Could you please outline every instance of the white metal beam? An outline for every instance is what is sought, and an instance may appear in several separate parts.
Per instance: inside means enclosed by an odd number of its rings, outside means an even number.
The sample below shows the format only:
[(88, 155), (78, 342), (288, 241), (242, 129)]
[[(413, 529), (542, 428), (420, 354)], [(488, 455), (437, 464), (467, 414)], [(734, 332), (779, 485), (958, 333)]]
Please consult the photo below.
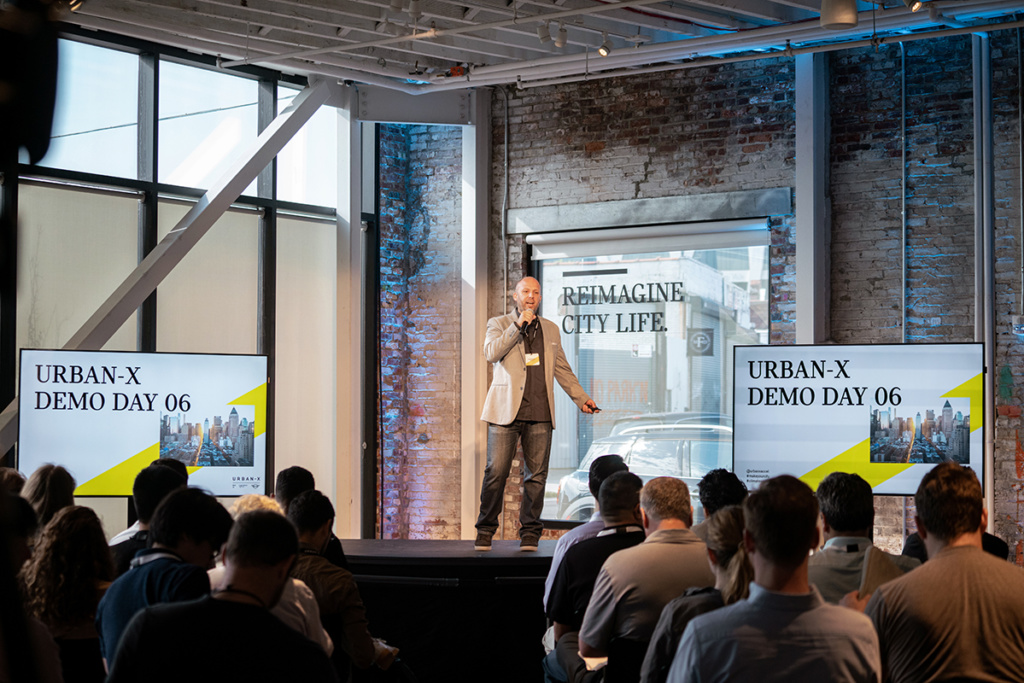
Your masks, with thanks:
[(461, 537), (466, 540), (474, 537), (479, 487), (485, 465), (487, 429), (479, 418), (486, 390), (487, 367), (482, 354), (485, 322), (487, 318), (489, 197), (491, 160), (490, 101), (489, 89), (473, 91), (471, 106), (474, 125), (463, 127), (462, 167), (463, 171), (462, 206), (461, 389)]
[(796, 170), (796, 343), (818, 343), (828, 340), (830, 333), (830, 249), (831, 224), (827, 182), (829, 165), (827, 135), (828, 85), (825, 54), (802, 54), (796, 57), (796, 135), (795, 148)]
[[(248, 149), (203, 196), (72, 337), (63, 349), (99, 350), (175, 267), (294, 135), (339, 86), (328, 81), (320, 81), (302, 91), (294, 100), (258, 137)], [(16, 400), (0, 414), (0, 452), (6, 452), (17, 439), (17, 404)]]
[(337, 508), (336, 525), (338, 535), (343, 538), (361, 538), (361, 470), (364, 448), (362, 429), (363, 402), (362, 367), (365, 357), (363, 346), (363, 325), (374, 323), (362, 319), (363, 280), (362, 261), (364, 234), (361, 221), (362, 189), (362, 143), (358, 109), (359, 94), (355, 88), (345, 87), (344, 100), (339, 107), (338, 136), (339, 182), (337, 230), (336, 333), (335, 390), (336, 394), (334, 500)]

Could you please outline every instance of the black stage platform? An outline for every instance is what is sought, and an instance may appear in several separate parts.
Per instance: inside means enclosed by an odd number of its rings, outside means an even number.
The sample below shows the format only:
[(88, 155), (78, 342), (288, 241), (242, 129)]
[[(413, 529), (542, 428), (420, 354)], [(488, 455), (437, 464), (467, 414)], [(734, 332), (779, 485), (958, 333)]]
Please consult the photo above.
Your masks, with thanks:
[(546, 625), (542, 602), (544, 584), (556, 541), (541, 541), (538, 552), (521, 552), (518, 541), (494, 541), (492, 551), (474, 551), (472, 541), (364, 540), (345, 539), (342, 544), (367, 609), (371, 632), (401, 649), (401, 658), (415, 671), (421, 683), (469, 681), (531, 683), (544, 680), (540, 662), (544, 655), (541, 641)]

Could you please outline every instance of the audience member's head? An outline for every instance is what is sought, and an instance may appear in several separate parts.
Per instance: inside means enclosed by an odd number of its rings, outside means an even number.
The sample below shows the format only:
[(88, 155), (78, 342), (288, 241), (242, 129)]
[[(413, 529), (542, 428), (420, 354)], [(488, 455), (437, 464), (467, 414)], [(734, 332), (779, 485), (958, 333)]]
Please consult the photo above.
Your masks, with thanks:
[(37, 515), (29, 502), (20, 496), (0, 493), (0, 501), (5, 506), (6, 518), (9, 522), (11, 553), (11, 558), (14, 572), (17, 573), (32, 556), (31, 544), (38, 530)]
[(311, 472), (299, 466), (292, 466), (279, 472), (276, 478), (274, 496), (287, 513), (291, 502), (301, 493), (315, 489), (315, 481)]
[(298, 554), (298, 538), (293, 524), (280, 513), (269, 509), (257, 509), (239, 515), (229, 535), (225, 552), (225, 561), (237, 566), (254, 567), (268, 567), (278, 565)]
[(133, 488), (133, 498), (136, 511), (139, 521), (144, 524), (148, 524), (160, 502), (173, 491), (186, 486), (186, 480), (175, 469), (164, 466), (150, 465), (139, 472), (134, 481)]
[(335, 518), (335, 511), (331, 501), (318, 490), (309, 490), (298, 495), (287, 508), (287, 517), (295, 526), (299, 533), (300, 537), (305, 537), (319, 532)]
[(705, 519), (724, 507), (741, 504), (748, 494), (747, 488), (734, 472), (719, 468), (707, 473), (698, 484), (698, 496), (704, 511)]
[(186, 465), (182, 462), (173, 458), (159, 458), (151, 462), (150, 466), (164, 467), (168, 468), (177, 473), (184, 478), (186, 487), (188, 483), (188, 471)]
[(258, 509), (238, 515), (230, 533), (225, 550), (226, 581), (231, 587), (249, 589), (266, 601), (267, 607), (272, 607), (279, 601), (298, 551), (298, 536), (292, 523), (279, 512), (268, 509)]
[(671, 520), (681, 521), (688, 529), (692, 524), (692, 506), (689, 489), (682, 480), (671, 477), (657, 477), (647, 482), (642, 489), (640, 496), (640, 505), (645, 516), (648, 530), (660, 526), (665, 522)]
[(628, 471), (628, 467), (621, 456), (616, 454), (608, 454), (594, 459), (590, 466), (589, 471), (588, 483), (591, 494), (597, 499), (599, 499), (599, 493), (603, 482), (611, 475), (617, 472)]
[(8, 467), (0, 467), (0, 491), (4, 490), (13, 495), (20, 495), (25, 485), (25, 478), (18, 470)]
[(816, 495), (828, 537), (837, 536), (850, 536), (871, 537), (874, 520), (874, 509), (873, 492), (870, 484), (857, 474), (838, 472), (833, 472), (824, 478), (819, 484)]
[(53, 629), (92, 623), (99, 598), (98, 590), (100, 582), (110, 582), (114, 577), (113, 562), (100, 520), (92, 509), (80, 506), (71, 506), (60, 509), (40, 533), (31, 559), (23, 570), (28, 611)]
[(932, 536), (946, 543), (953, 541), (964, 534), (980, 532), (984, 519), (983, 500), (980, 483), (973, 470), (951, 462), (943, 462), (932, 469), (923, 477), (914, 497), (917, 510), (916, 515), (922, 539)]
[(214, 554), (226, 541), (232, 522), (230, 514), (212, 495), (198, 488), (181, 488), (170, 493), (158, 506), (150, 522), (150, 540), (153, 546), (158, 545), (175, 551), (187, 562), (205, 568), (211, 567)]
[(744, 519), (742, 507), (738, 505), (731, 505), (720, 509), (709, 518), (707, 528), (707, 546), (716, 576), (721, 577), (723, 602), (728, 605), (749, 595), (749, 583), (754, 579), (754, 573), (743, 544)]
[(749, 494), (743, 504), (745, 528), (752, 540), (753, 549), (771, 564), (788, 569), (794, 569), (807, 560), (811, 549), (817, 545), (818, 537), (817, 521), (818, 507), (813, 491), (805, 483), (789, 475), (782, 475), (761, 482), (758, 488)]
[(236, 520), (242, 515), (251, 512), (263, 510), (273, 512), (283, 516), (284, 512), (280, 504), (275, 499), (268, 496), (256, 494), (246, 494), (236, 499), (231, 506), (229, 511), (232, 517)]
[(70, 473), (62, 466), (50, 464), (45, 464), (31, 474), (23, 489), (22, 494), (32, 505), (36, 512), (41, 526), (45, 526), (60, 509), (74, 504), (74, 491), (76, 487), (76, 482)]
[(643, 487), (643, 482), (640, 477), (627, 471), (618, 471), (613, 473), (604, 480), (600, 488), (598, 496), (599, 505), (606, 524), (610, 521), (621, 523), (636, 519), (640, 496), (640, 492)]

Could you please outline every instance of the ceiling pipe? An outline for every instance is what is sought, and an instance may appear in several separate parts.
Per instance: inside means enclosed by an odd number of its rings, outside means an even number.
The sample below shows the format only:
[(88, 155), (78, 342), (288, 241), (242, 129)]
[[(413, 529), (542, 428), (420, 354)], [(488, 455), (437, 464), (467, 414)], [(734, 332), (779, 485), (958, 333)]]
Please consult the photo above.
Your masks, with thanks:
[[(673, 41), (668, 43), (648, 44), (629, 49), (601, 61), (602, 68), (631, 63), (643, 63), (638, 57), (650, 58), (660, 56), (679, 59), (694, 56), (712, 56), (716, 53), (764, 48), (784, 49), (779, 44), (780, 35), (793, 42), (816, 40), (833, 40), (842, 36), (870, 34), (872, 30), (863, 28), (839, 32), (820, 28), (816, 20), (809, 20), (803, 25), (774, 26), (750, 30), (724, 36), (711, 36)], [(547, 57), (527, 62), (497, 64), (477, 67), (471, 70), (471, 77), (508, 71), (522, 71), (524, 67), (529, 68), (566, 64), (577, 62), (582, 64), (587, 61), (585, 53), (575, 53), (570, 55)], [(915, 15), (901, 8), (899, 14), (888, 16), (876, 22), (877, 28), (881, 30), (908, 25), (907, 19), (912, 19), (911, 27), (931, 23), (927, 15)]]
[[(714, 57), (685, 62), (632, 69), (621, 69), (611, 72), (592, 73), (573, 76), (532, 81), (513, 80), (502, 80), (498, 78), (478, 80), (472, 84), (479, 87), (517, 81), (519, 87), (524, 89), (590, 80), (599, 80), (616, 77), (681, 70), (706, 66), (710, 66), (821, 52), (828, 52), (874, 46), (876, 41), (862, 40), (779, 51), (768, 54), (735, 56), (731, 57)], [(1008, 30), (1020, 27), (1024, 29), (1024, 21), (1011, 22), (963, 28), (945, 29), (938, 31), (880, 38), (876, 44), (890, 44), (974, 33), (980, 31)], [(454, 87), (444, 87), (449, 84), (427, 86), (424, 91), (434, 92), (465, 87), (464, 83)]]
[(514, 26), (522, 24), (530, 25), (540, 21), (553, 21), (570, 17), (590, 15), (628, 8), (656, 4), (665, 0), (626, 0), (620, 3), (535, 15), (526, 15), (510, 19), (448, 29), (433, 29), (404, 36), (393, 37), (344, 45), (282, 53), (266, 58), (247, 58), (225, 62), (222, 66), (226, 68), (245, 65), (276, 63), (280, 60), (287, 59), (304, 58), (334, 52), (344, 52), (371, 47), (383, 46), (401, 42), (433, 39), (439, 37), (465, 34), (476, 31)]

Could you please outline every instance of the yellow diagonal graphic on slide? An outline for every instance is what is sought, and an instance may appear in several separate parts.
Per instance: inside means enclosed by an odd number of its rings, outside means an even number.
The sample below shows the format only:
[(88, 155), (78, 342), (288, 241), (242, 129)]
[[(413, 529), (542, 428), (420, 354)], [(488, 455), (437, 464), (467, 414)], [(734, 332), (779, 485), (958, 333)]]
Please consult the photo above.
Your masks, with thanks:
[(982, 427), (984, 423), (983, 415), (984, 395), (983, 373), (979, 374), (941, 396), (941, 398), (968, 398), (970, 402), (970, 423), (972, 432)]
[[(99, 475), (78, 486), (73, 495), (80, 496), (132, 496), (132, 488), (136, 475), (154, 460), (161, 456), (158, 442)], [(255, 410), (255, 429), (254, 436), (258, 436), (266, 432), (266, 396), (267, 386), (266, 382), (227, 404), (229, 405), (253, 406)], [(186, 468), (190, 474), (202, 468), (197, 466), (190, 466)]]
[(870, 458), (870, 439), (866, 439), (800, 477), (800, 479), (815, 491), (819, 483), (831, 472), (842, 472), (858, 474), (868, 482), (873, 488), (913, 466), (909, 463), (871, 463)]
[(159, 444), (156, 443), (135, 455), (90, 480), (78, 486), (73, 493), (77, 496), (131, 495), (133, 483), (137, 474), (154, 460), (159, 458)]
[(235, 400), (228, 403), (228, 405), (251, 406), (255, 407), (255, 424), (254, 437), (258, 437), (266, 432), (266, 424), (267, 384), (263, 383)]
[[(159, 444), (154, 444), (110, 469), (80, 485), (74, 491), (74, 496), (131, 496), (135, 478), (141, 470), (145, 468), (154, 460), (160, 458)], [(190, 466), (186, 468), (190, 475), (202, 468), (197, 466)]]

